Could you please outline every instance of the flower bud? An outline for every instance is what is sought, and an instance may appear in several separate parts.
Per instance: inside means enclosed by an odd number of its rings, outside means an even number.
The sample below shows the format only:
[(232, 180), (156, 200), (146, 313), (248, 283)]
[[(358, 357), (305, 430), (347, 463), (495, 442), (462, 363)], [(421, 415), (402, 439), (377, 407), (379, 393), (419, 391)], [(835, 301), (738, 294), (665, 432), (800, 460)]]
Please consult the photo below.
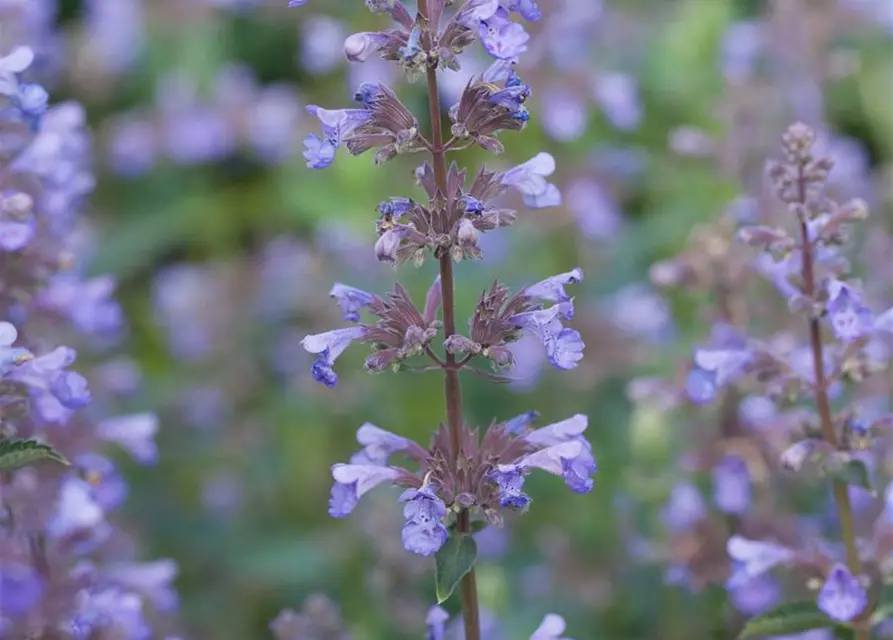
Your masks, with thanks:
[(399, 355), (397, 348), (389, 348), (378, 351), (367, 357), (364, 364), (364, 368), (368, 371), (373, 372), (382, 372), (392, 365)]
[(455, 334), (448, 337), (444, 342), (444, 347), (446, 351), (452, 354), (465, 353), (479, 353), (481, 350), (481, 346), (475, 342), (464, 336)]
[(461, 218), (458, 224), (457, 235), (458, 245), (464, 249), (477, 249), (480, 233), (469, 218)]
[(502, 368), (511, 367), (514, 363), (514, 358), (511, 350), (504, 346), (492, 346), (483, 350), (482, 353), (485, 357), (489, 358), (496, 366)]
[(364, 32), (360, 32), (349, 36), (345, 41), (344, 46), (344, 53), (348, 60), (355, 62), (364, 62), (374, 54), (381, 49), (384, 43), (384, 36), (378, 33)]
[(389, 229), (383, 233), (375, 243), (375, 251), (376, 257), (379, 261), (384, 262), (396, 263), (397, 259), (397, 251), (399, 247), (401, 239), (401, 234), (394, 229)]

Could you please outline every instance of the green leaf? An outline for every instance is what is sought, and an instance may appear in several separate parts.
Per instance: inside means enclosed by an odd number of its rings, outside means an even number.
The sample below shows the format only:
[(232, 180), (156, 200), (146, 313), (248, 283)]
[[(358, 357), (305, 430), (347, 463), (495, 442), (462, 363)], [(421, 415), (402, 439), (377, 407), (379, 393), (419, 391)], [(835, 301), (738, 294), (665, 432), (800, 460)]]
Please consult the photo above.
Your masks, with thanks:
[(439, 604), (445, 602), (450, 596), (463, 577), (473, 568), (477, 553), (477, 544), (471, 535), (452, 535), (438, 552), (435, 557), (435, 582), (437, 599)]
[(848, 461), (844, 464), (835, 472), (835, 476), (840, 480), (846, 484), (855, 486), (874, 492), (873, 486), (868, 468), (863, 461), (855, 459)]
[(771, 635), (790, 634), (834, 626), (834, 622), (825, 614), (819, 610), (815, 602), (801, 602), (782, 605), (748, 621), (738, 636), (738, 640), (760, 636)]
[(881, 587), (878, 600), (871, 618), (873, 624), (877, 624), (888, 619), (893, 618), (893, 585), (886, 584)]
[(65, 457), (50, 446), (33, 440), (16, 440), (6, 439), (0, 441), (0, 470), (8, 470), (17, 468), (43, 460), (51, 460), (66, 465), (71, 464)]

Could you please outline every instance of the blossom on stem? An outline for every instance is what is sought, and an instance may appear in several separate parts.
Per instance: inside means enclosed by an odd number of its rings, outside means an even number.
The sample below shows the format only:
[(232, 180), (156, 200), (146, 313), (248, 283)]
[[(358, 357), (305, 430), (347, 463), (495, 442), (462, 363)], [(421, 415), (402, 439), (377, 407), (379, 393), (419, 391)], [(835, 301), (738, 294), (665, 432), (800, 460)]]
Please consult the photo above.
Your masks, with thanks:
[(333, 330), (318, 334), (309, 335), (302, 339), (301, 345), (309, 352), (318, 355), (311, 368), (311, 374), (316, 381), (330, 388), (336, 387), (338, 378), (332, 367), (336, 359), (342, 354), (353, 341), (362, 339), (365, 335), (366, 331), (365, 327), (357, 326)]
[(512, 317), (511, 321), (521, 329), (534, 335), (538, 338), (545, 348), (547, 357), (554, 368), (565, 370), (576, 368), (581, 357), (585, 345), (579, 332), (575, 330), (563, 327), (558, 317), (561, 310), (560, 305), (556, 305), (547, 309), (520, 313)]
[(873, 323), (872, 312), (863, 304), (861, 293), (849, 285), (833, 278), (828, 285), (828, 291), (829, 301), (827, 306), (828, 316), (833, 330), (836, 337), (843, 342), (850, 343), (855, 341), (871, 332)]
[(842, 622), (849, 622), (859, 615), (864, 609), (868, 603), (868, 594), (858, 577), (854, 577), (846, 566), (838, 563), (831, 570), (817, 597), (817, 606), (832, 619)]
[(557, 303), (559, 307), (559, 315), (566, 320), (572, 319), (574, 313), (573, 298), (567, 294), (564, 287), (569, 284), (576, 284), (583, 280), (583, 274), (581, 269), (578, 267), (570, 271), (550, 277), (540, 282), (525, 288), (522, 293), (529, 297), (540, 301)]
[(304, 157), (309, 168), (320, 169), (326, 168), (332, 164), (337, 150), (357, 128), (367, 122), (372, 115), (369, 109), (351, 109), (329, 110), (314, 105), (310, 105), (305, 108), (309, 114), (319, 119), (322, 126), (322, 137), (315, 134), (308, 134), (304, 140)]
[(357, 441), (364, 446), (362, 450), (352, 456), (350, 460), (351, 464), (385, 466), (391, 454), (410, 448), (411, 441), (367, 422), (360, 427), (357, 432)]
[(339, 518), (347, 516), (354, 510), (362, 496), (372, 489), (384, 483), (393, 483), (404, 473), (399, 469), (378, 465), (356, 464), (343, 464), (339, 463), (332, 466), (331, 470), (334, 482), (329, 503), (329, 514), (333, 517)]
[(541, 152), (529, 160), (508, 170), (501, 175), (501, 183), (506, 186), (514, 188), (522, 194), (526, 205), (532, 208), (544, 208), (561, 205), (561, 195), (557, 187), (545, 179), (555, 171), (556, 165), (554, 157), (547, 153)]
[(375, 300), (375, 295), (354, 287), (339, 283), (335, 283), (329, 293), (329, 296), (336, 299), (339, 306), (342, 310), (344, 320), (350, 322), (359, 322), (359, 311), (368, 306)]
[(404, 509), (404, 516), (406, 520), (402, 530), (402, 539), (404, 547), (411, 552), (426, 556), (433, 554), (442, 547), (448, 537), (448, 532), (442, 521), (447, 512), (445, 504), (435, 493), (435, 486), (428, 484), (418, 489), (407, 489), (400, 497), (400, 502), (405, 502)]
[(794, 552), (788, 548), (773, 542), (752, 540), (735, 534), (727, 542), (727, 552), (732, 559), (741, 563), (743, 575), (754, 577), (764, 573), (779, 564), (790, 562), (794, 557)]

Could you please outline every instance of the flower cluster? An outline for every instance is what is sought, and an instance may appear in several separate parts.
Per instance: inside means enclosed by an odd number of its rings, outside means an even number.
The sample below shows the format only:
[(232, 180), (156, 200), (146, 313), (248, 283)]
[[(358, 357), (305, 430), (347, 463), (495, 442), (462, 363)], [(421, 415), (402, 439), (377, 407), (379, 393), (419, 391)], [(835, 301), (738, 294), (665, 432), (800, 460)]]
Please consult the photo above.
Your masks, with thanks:
[(36, 54), (27, 46), (18, 46), (0, 58), (0, 259), (3, 275), (0, 290), (0, 448), (5, 468), (10, 447), (27, 447), (57, 461), (70, 462), (67, 469), (47, 462), (24, 466), (14, 461), (1, 474), (0, 531), (0, 636), (12, 638), (59, 636), (81, 638), (110, 637), (146, 638), (153, 637), (146, 609), (169, 610), (178, 602), (171, 586), (178, 569), (172, 561), (137, 562), (121, 543), (126, 537), (109, 516), (126, 498), (127, 486), (106, 454), (108, 443), (120, 446), (141, 464), (151, 464), (156, 457), (157, 418), (147, 413), (116, 416), (92, 421), (84, 409), (93, 404), (100, 415), (114, 407), (115, 398), (91, 388), (86, 377), (74, 369), (78, 352), (67, 346), (55, 346), (55, 335), (79, 335), (97, 345), (111, 344), (123, 331), (123, 312), (113, 297), (115, 282), (107, 277), (87, 278), (71, 250), (75, 233), (84, 226), (79, 216), (84, 199), (94, 186), (90, 167), (90, 140), (82, 107), (74, 103), (51, 105), (42, 86), (26, 80)]
[[(727, 237), (739, 220), (730, 217), (703, 235), (703, 251), (693, 250), (687, 259), (655, 266), (653, 277), (664, 282), (698, 282), (716, 292), (720, 313), (709, 343), (695, 350), (684, 387), (684, 395), (692, 404), (720, 403), (719, 416), (725, 451), (711, 455), (715, 505), (727, 518), (724, 528), (709, 519), (699, 492), (690, 485), (678, 484), (665, 511), (666, 526), (674, 534), (698, 538), (702, 556), (678, 558), (690, 578), (723, 579), (722, 560), (703, 555), (725, 531), (730, 533), (726, 547), (733, 564), (726, 585), (737, 608), (750, 615), (763, 613), (781, 598), (780, 589), (769, 573), (777, 566), (798, 567), (812, 577), (808, 584), (818, 590), (814, 602), (797, 605), (817, 612), (811, 624), (816, 628), (844, 625), (862, 639), (884, 616), (871, 615), (880, 605), (872, 598), (888, 571), (882, 557), (887, 551), (889, 523), (884, 515), (873, 520), (869, 536), (854, 527), (863, 500), (871, 501), (872, 469), (881, 453), (874, 441), (893, 421), (889, 414), (867, 413), (860, 402), (849, 400), (873, 375), (887, 367), (893, 309), (873, 311), (860, 284), (849, 276), (850, 266), (844, 255), (853, 225), (867, 219), (867, 205), (859, 199), (839, 205), (827, 191), (833, 162), (816, 151), (816, 133), (798, 122), (783, 135), (784, 162), (770, 163), (767, 173), (787, 215), (778, 226), (745, 224), (736, 231), (740, 247), (733, 250)], [(834, 513), (843, 539), (840, 546), (804, 535), (791, 520), (773, 518), (754, 498), (756, 475), (766, 475), (766, 466), (777, 472), (776, 483), (789, 474), (823, 478), (833, 486)], [(729, 292), (740, 294), (750, 272), (764, 276), (785, 299), (789, 316), (782, 332), (765, 340), (746, 335), (747, 312)]]
[[(467, 170), (454, 163), (447, 166), (446, 155), (474, 145), (495, 154), (503, 152), (500, 132), (522, 130), (531, 117), (525, 104), (532, 92), (516, 73), (515, 61), (527, 49), (528, 34), (512, 15), (539, 21), (541, 13), (534, 0), (467, 0), (447, 18), (445, 0), (420, 0), (415, 17), (401, 0), (369, 0), (366, 4), (375, 13), (388, 14), (397, 25), (392, 29), (350, 35), (343, 44), (346, 58), (361, 63), (376, 55), (397, 64), (411, 80), (426, 77), (430, 109), (430, 136), (393, 90), (381, 84), (362, 84), (355, 93), (356, 108), (333, 110), (311, 105), (306, 111), (321, 122), (321, 135), (311, 134), (304, 139), (304, 157), (309, 168), (324, 169), (332, 164), (340, 147), (355, 156), (374, 149), (376, 165), (409, 153), (429, 153), (432, 159), (414, 170), (425, 199), (394, 196), (379, 204), (374, 251), (378, 261), (399, 265), (409, 260), (421, 267), (430, 254), (440, 268), (420, 310), (399, 282), (385, 298), (338, 282), (330, 291), (351, 326), (306, 336), (300, 344), (316, 357), (311, 368), (312, 378), (329, 388), (337, 386), (336, 359), (354, 342), (370, 343), (375, 350), (365, 363), (367, 371), (439, 371), (444, 374), (447, 422), (436, 429), (427, 447), (366, 422), (356, 433), (362, 449), (346, 464), (334, 464), (329, 514), (339, 518), (351, 514), (365, 494), (382, 484), (402, 487), (403, 516), (402, 544), (409, 551), (422, 556), (438, 555), (438, 563), (453, 563), (460, 577), (449, 583), (438, 568), (438, 596), (444, 601), (461, 581), (465, 638), (479, 640), (481, 633), (474, 575), (476, 547), (470, 536), (473, 526), (502, 525), (505, 510), (525, 511), (531, 502), (523, 487), (528, 474), (536, 468), (561, 477), (572, 491), (584, 494), (592, 489), (596, 462), (584, 434), (588, 420), (582, 415), (538, 429), (529, 428), (537, 415), (532, 412), (482, 430), (470, 428), (462, 416), (459, 372), (464, 371), (501, 382), (515, 365), (510, 345), (526, 335), (539, 342), (553, 367), (564, 370), (577, 368), (585, 345), (579, 332), (564, 325), (574, 316), (574, 300), (566, 288), (583, 280), (579, 268), (549, 278), (513, 293), (497, 282), (482, 293), (467, 325), (467, 336), (457, 331), (453, 263), (481, 258), (480, 234), (513, 224), (518, 213), (504, 205), (502, 197), (509, 189), (519, 192), (528, 208), (559, 206), (562, 194), (547, 179), (556, 169), (550, 154), (541, 152), (526, 162), (498, 173), (481, 166), (468, 185)], [(476, 38), (495, 61), (486, 71), (471, 78), (449, 111), (451, 138), (445, 141), (439, 114), (438, 70), (459, 70), (459, 56)], [(564, 620), (550, 615), (531, 638), (556, 638), (564, 631)], [(428, 638), (443, 638), (447, 614), (436, 606), (428, 616)], [(478, 360), (488, 360), (495, 374), (471, 366)], [(394, 454), (403, 456), (411, 468), (389, 462)], [(439, 554), (449, 543), (465, 553)], [(374, 323), (360, 322), (364, 310), (376, 318)], [(411, 364), (417, 357), (434, 363), (425, 366)], [(442, 352), (434, 340), (443, 331)], [(303, 6), (305, 0), (291, 0), (290, 6)]]

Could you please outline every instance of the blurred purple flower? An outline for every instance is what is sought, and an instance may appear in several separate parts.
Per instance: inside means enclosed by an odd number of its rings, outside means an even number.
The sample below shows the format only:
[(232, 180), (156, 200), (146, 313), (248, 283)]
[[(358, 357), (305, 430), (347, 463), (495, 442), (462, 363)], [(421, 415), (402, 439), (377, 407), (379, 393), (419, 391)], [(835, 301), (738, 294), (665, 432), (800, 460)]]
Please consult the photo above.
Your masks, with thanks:
[(852, 575), (846, 566), (837, 563), (831, 570), (817, 597), (818, 607), (835, 621), (848, 622), (852, 620), (864, 610), (868, 603), (868, 595), (859, 578)]
[(407, 489), (400, 497), (400, 501), (405, 503), (403, 512), (406, 521), (402, 529), (402, 539), (404, 547), (409, 551), (424, 556), (428, 556), (439, 550), (447, 540), (448, 533), (442, 521), (447, 512), (446, 506), (440, 498), (436, 495), (434, 486), (429, 484), (417, 489)]

